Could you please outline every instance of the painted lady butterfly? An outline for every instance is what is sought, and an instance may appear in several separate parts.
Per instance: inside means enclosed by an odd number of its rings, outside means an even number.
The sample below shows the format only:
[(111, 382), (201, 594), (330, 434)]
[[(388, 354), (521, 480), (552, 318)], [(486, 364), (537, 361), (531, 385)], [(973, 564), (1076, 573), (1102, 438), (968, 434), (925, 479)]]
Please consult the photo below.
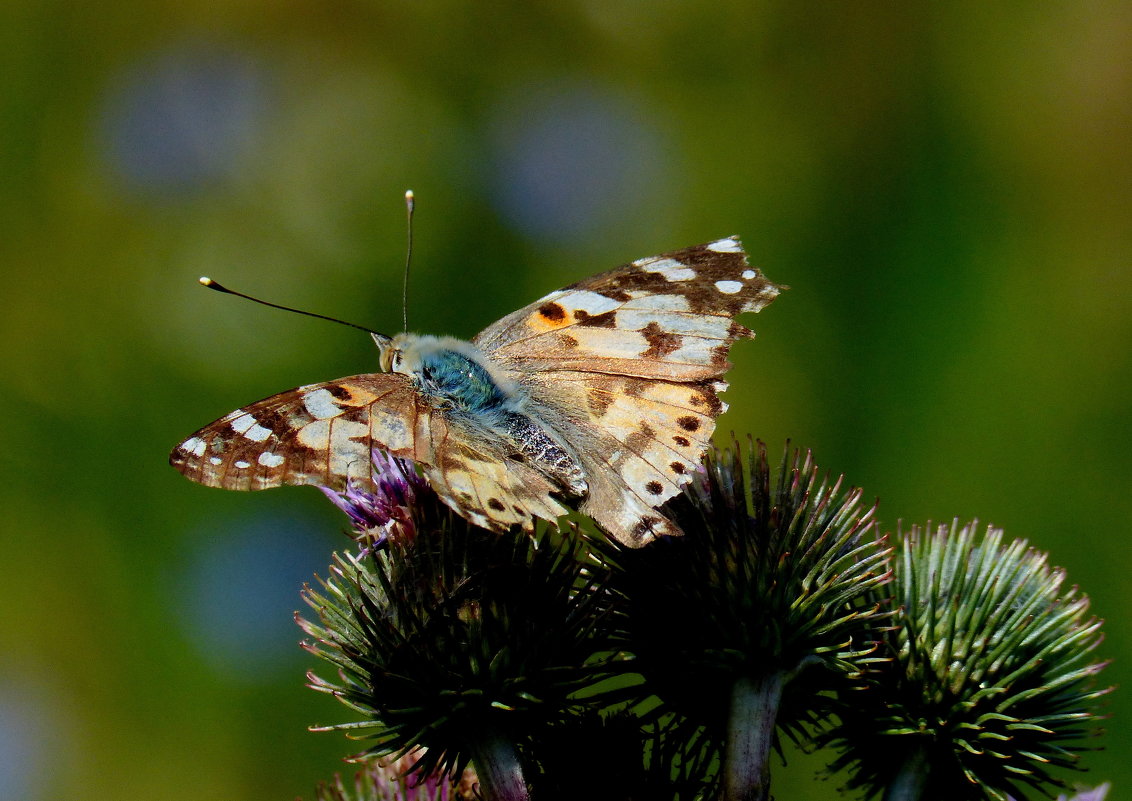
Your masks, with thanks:
[(554, 520), (575, 506), (622, 543), (637, 547), (657, 536), (682, 533), (656, 507), (679, 492), (703, 457), (718, 417), (727, 407), (720, 399), (731, 343), (754, 334), (732, 318), (743, 312), (758, 312), (781, 291), (748, 263), (739, 240), (733, 237), (629, 263), (556, 291), (492, 324), (471, 341), (404, 333), (392, 338), (375, 335), (382, 371), (292, 389), (237, 410), (194, 433), (171, 453), (170, 463), (191, 480), (210, 486), (243, 491), (306, 484), (342, 489), (346, 482), (369, 479), (372, 447), (415, 462), (444, 502), (473, 523), (493, 530), (532, 529), (534, 517)]

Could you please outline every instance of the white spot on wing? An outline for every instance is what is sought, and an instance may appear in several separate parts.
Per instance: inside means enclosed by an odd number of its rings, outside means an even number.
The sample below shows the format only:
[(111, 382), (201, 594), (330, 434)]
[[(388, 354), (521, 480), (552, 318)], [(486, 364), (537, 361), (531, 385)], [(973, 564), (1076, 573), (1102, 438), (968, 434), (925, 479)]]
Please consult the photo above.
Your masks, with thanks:
[(659, 327), (667, 333), (709, 337), (720, 339), (726, 339), (731, 322), (730, 318), (722, 315), (697, 315), (680, 312), (668, 312), (656, 309), (647, 310), (632, 308), (627, 308), (616, 312), (616, 322), (619, 329), (624, 330), (640, 331), (652, 324)]
[(209, 462), (213, 465), (218, 466), (222, 464), (223, 460), (221, 457), (214, 456), (209, 458)]
[(612, 310), (620, 306), (620, 302), (600, 294), (584, 290), (578, 290), (567, 293), (562, 299), (568, 306), (570, 311), (579, 309), (591, 315), (601, 314)]
[(716, 252), (726, 252), (730, 253), (742, 251), (742, 247), (737, 239), (733, 237), (729, 237), (711, 243), (706, 246), (707, 249)]
[(676, 363), (701, 364), (711, 364), (715, 353), (715, 348), (719, 343), (719, 339), (711, 339), (692, 336), (684, 336), (678, 348), (670, 353), (665, 355), (664, 360)]
[(316, 419), (322, 420), (338, 416), (343, 411), (336, 403), (332, 394), (326, 388), (320, 388), (309, 392), (303, 396), (303, 403), (306, 410)]
[(285, 459), (284, 457), (272, 452), (265, 451), (259, 455), (257, 461), (262, 465), (268, 467), (276, 467), (284, 463)]
[(742, 283), (737, 281), (721, 280), (715, 282), (715, 286), (721, 293), (728, 294), (734, 294), (739, 292), (743, 287)]
[(746, 280), (749, 280), (757, 276), (757, 272), (751, 269), (747, 269), (742, 272), (741, 277)]
[(334, 474), (347, 476), (369, 475), (369, 448), (360, 444), (369, 437), (369, 426), (364, 423), (342, 419), (334, 421), (329, 435), (330, 467)]
[(670, 258), (651, 257), (653, 258), (639, 260), (633, 264), (648, 272), (657, 273), (670, 281), (676, 282), (692, 280), (696, 277), (696, 271), (680, 262)]
[(257, 423), (244, 432), (244, 436), (248, 439), (255, 442), (262, 442), (269, 438), (272, 434), (271, 430), (262, 426)]
[(376, 442), (380, 443), (390, 450), (398, 450), (411, 447), (413, 443), (412, 433), (403, 419), (388, 415), (380, 415), (372, 418), (370, 432), (372, 439)]
[(230, 425), (234, 432), (239, 434), (243, 434), (258, 423), (252, 414), (245, 412), (231, 420)]
[(181, 444), (181, 449), (186, 451), (197, 457), (202, 456), (205, 451), (207, 446), (204, 440), (197, 437), (192, 437)]
[(234, 467), (242, 469), (249, 467), (250, 463), (246, 461), (242, 460), (238, 460), (234, 462)]
[(657, 293), (655, 294), (641, 294), (632, 296), (625, 304), (621, 310), (651, 310), (681, 312), (691, 311), (687, 298), (681, 295), (673, 294)]
[(329, 444), (329, 422), (321, 420), (310, 423), (299, 430), (296, 438), (298, 443), (304, 447), (316, 450), (321, 450), (327, 448)]

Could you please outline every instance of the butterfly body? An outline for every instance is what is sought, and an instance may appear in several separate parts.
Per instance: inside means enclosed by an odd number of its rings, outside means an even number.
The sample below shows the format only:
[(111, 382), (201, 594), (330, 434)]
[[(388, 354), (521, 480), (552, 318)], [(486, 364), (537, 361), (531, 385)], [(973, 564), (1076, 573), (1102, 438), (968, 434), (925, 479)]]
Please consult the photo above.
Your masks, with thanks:
[(500, 531), (516, 525), (529, 530), (535, 518), (554, 519), (576, 506), (620, 541), (637, 547), (657, 536), (682, 533), (656, 509), (679, 491), (699, 464), (724, 405), (719, 399), (731, 343), (754, 334), (733, 319), (739, 313), (761, 310), (780, 290), (749, 265), (737, 239), (729, 238), (627, 264), (550, 294), (492, 324), (470, 342), (451, 338), (402, 334), (392, 338), (376, 335), (382, 371), (299, 387), (235, 411), (193, 434), (171, 453), (171, 463), (192, 480), (211, 486), (247, 491), (294, 483), (336, 488), (369, 479), (371, 448), (415, 461), (443, 501), (475, 524)]
[(448, 409), (450, 415), (461, 416), (466, 427), (482, 426), (486, 437), (499, 437), (508, 453), (508, 458), (524, 458), (536, 469), (560, 485), (563, 493), (575, 498), (585, 495), (587, 487), (580, 464), (549, 424), (531, 417), (524, 409), (527, 404), (523, 390), (493, 368), (488, 357), (472, 344), (455, 338), (400, 334), (392, 340), (388, 356), (384, 350), (380, 361), (390, 364), (392, 371), (406, 375), (420, 393)]

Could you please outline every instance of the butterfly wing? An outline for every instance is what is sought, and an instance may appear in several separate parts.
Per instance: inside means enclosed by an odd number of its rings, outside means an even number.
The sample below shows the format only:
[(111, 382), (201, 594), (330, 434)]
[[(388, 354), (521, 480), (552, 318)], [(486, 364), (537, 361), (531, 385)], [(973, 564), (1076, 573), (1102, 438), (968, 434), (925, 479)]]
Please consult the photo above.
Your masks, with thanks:
[(169, 462), (189, 479), (207, 486), (236, 490), (259, 490), (284, 485), (315, 485), (341, 489), (347, 480), (362, 481), (370, 478), (371, 448), (378, 447), (395, 456), (412, 459), (426, 455), (418, 445), (420, 430), (428, 431), (433, 420), (429, 409), (418, 405), (416, 395), (406, 377), (392, 374), (366, 374), (289, 390), (234, 411), (199, 430), (174, 449)]
[(726, 356), (735, 339), (754, 337), (751, 331), (733, 320), (739, 313), (759, 311), (779, 294), (780, 288), (750, 266), (738, 238), (733, 237), (629, 263), (558, 290), (507, 316), (481, 332), (472, 342), (495, 361), (520, 375), (565, 369), (688, 382), (720, 377), (730, 366)]
[(554, 522), (570, 510), (554, 497), (563, 489), (521, 458), (521, 454), (509, 449), (509, 443), (464, 416), (445, 418), (445, 426), (433, 426), (428, 445), (429, 461), (417, 459), (433, 490), (455, 511), (474, 524), (497, 531), (505, 531), (516, 525), (527, 531), (532, 531), (535, 517)]
[(419, 394), (405, 375), (385, 373), (359, 375), (290, 390), (238, 409), (194, 433), (171, 452), (170, 463), (186, 477), (203, 485), (235, 490), (259, 490), (284, 485), (313, 485), (342, 490), (347, 481), (362, 483), (369, 481), (373, 447), (419, 464), (439, 498), (463, 516), (481, 526), (503, 531), (517, 524), (529, 530), (533, 525), (532, 515), (553, 520), (567, 511), (551, 494), (558, 489), (533, 468), (510, 461), (502, 443), (465, 418), (453, 416)]
[(502, 372), (526, 391), (533, 411), (574, 446), (591, 488), (580, 508), (621, 541), (638, 547), (659, 534), (681, 533), (655, 509), (677, 493), (698, 466), (725, 405), (717, 395), (727, 387), (721, 378), (730, 367), (728, 352), (735, 340), (754, 336), (733, 318), (743, 312), (758, 312), (775, 298), (781, 289), (749, 265), (739, 240), (733, 237), (629, 263), (550, 294), (492, 325), (473, 340)]

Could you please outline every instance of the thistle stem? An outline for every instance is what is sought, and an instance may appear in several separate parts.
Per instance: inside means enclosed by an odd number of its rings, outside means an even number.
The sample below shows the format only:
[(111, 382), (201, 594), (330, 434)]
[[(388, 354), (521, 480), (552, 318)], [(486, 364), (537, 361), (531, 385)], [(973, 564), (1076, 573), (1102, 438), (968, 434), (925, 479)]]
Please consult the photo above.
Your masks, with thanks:
[(764, 801), (769, 798), (770, 784), (769, 759), (786, 674), (779, 670), (761, 677), (745, 677), (738, 680), (732, 689), (725, 762), (725, 776), (724, 801)]
[(473, 761), (484, 798), (488, 801), (528, 801), (529, 796), (516, 750), (512, 742), (497, 734), (486, 733), (474, 750)]
[(916, 748), (904, 761), (892, 782), (886, 789), (882, 801), (917, 801), (922, 798), (927, 784), (929, 768), (926, 750), (922, 748)]

